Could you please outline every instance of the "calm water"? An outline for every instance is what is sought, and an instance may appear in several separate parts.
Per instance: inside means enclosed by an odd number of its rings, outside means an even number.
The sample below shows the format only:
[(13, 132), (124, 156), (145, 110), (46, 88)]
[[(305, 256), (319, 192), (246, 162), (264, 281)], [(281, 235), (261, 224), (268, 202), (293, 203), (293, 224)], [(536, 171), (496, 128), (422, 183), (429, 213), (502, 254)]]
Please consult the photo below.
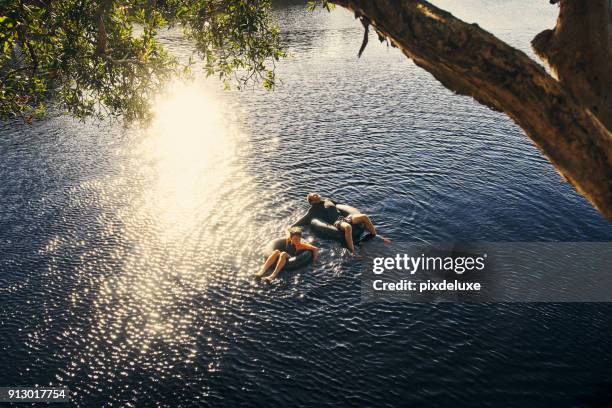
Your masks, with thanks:
[[(470, 305), (360, 304), (360, 257), (350, 257), (338, 244), (324, 240), (321, 261), (302, 270), (284, 274), (270, 287), (251, 278), (260, 262), (260, 248), (306, 209), (305, 193), (316, 190), (369, 212), (382, 232), (398, 241), (610, 241), (612, 226), (565, 182), (510, 119), (450, 92), (396, 51), (372, 40), (361, 60), (355, 59), (363, 31), (346, 11), (308, 14), (302, 5), (277, 10), (291, 58), (277, 69), (284, 84), (275, 92), (223, 92), (217, 83), (175, 84), (156, 104), (156, 119), (147, 131), (125, 130), (117, 123), (81, 123), (57, 114), (28, 127), (12, 122), (0, 126), (0, 385), (65, 385), (75, 392), (74, 406), (193, 406), (199, 401), (211, 406), (351, 405), (356, 406), (517, 406), (546, 407), (595, 406), (602, 401), (612, 404), (612, 329), (609, 305)], [(547, 1), (437, 1), (528, 52), (528, 41), (538, 32), (553, 25), (556, 11)], [(190, 46), (172, 33), (166, 39), (178, 53), (188, 52)]]

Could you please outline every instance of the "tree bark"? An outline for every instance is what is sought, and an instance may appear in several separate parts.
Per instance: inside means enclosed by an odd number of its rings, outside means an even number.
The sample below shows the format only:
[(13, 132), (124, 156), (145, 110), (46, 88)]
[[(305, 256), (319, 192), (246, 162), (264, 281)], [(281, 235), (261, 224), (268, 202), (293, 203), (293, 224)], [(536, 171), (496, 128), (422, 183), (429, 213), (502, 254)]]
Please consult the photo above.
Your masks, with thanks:
[[(612, 134), (610, 130), (610, 59), (604, 57), (610, 53), (610, 37), (598, 43), (596, 31), (572, 43), (574, 48), (563, 48), (581, 28), (565, 26), (575, 20), (580, 20), (592, 3), (598, 3), (598, 8), (607, 10), (599, 20), (599, 28), (589, 26), (593, 31), (610, 30), (609, 0), (561, 0), (561, 11), (556, 30), (535, 40), (539, 54), (544, 55), (560, 77), (558, 81), (524, 53), (510, 46), (474, 24), (468, 24), (423, 0), (333, 0), (339, 5), (355, 12), (355, 16), (367, 19), (380, 36), (386, 37), (408, 57), (435, 77), (445, 86), (457, 93), (471, 96), (481, 103), (498, 111), (504, 112), (520, 126), (562, 175), (608, 219), (612, 221)], [(581, 49), (583, 53), (575, 60), (574, 52)], [(568, 3), (584, 3), (582, 8)], [(608, 48), (597, 52), (597, 47)], [(598, 59), (589, 61), (595, 54)], [(586, 30), (587, 22), (581, 26)]]
[(560, 11), (555, 30), (546, 30), (536, 36), (532, 42), (533, 49), (549, 66), (563, 87), (574, 96), (586, 107), (591, 110), (608, 129), (612, 130), (612, 5), (609, 0), (573, 0), (560, 2)]

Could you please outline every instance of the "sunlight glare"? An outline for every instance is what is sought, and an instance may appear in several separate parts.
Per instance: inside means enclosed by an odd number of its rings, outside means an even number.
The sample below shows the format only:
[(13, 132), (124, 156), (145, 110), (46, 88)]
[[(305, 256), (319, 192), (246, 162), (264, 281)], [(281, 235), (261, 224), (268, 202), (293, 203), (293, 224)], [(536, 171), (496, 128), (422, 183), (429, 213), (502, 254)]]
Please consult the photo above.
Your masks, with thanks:
[(156, 185), (151, 190), (147, 201), (149, 208), (159, 222), (160, 229), (170, 236), (186, 231), (210, 212), (210, 208), (214, 203), (214, 194), (223, 184), (232, 170), (238, 133), (226, 119), (220, 102), (215, 99), (214, 91), (208, 88), (203, 83), (190, 83), (176, 82), (171, 87), (169, 93), (160, 98), (154, 109), (155, 115), (145, 143), (146, 156), (154, 163), (157, 180)]

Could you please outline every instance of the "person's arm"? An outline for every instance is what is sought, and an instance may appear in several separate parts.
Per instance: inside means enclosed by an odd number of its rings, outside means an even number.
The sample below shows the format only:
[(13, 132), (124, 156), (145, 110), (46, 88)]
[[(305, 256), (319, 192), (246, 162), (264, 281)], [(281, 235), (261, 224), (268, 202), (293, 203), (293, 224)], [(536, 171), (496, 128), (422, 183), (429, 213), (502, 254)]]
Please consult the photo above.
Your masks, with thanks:
[(319, 248), (315, 247), (312, 251), (313, 255), (313, 261), (316, 261), (318, 259), (319, 255)]
[(298, 247), (298, 249), (303, 250), (308, 250), (312, 251), (313, 256), (313, 260), (315, 260), (318, 258), (319, 254), (319, 248), (313, 245), (309, 244), (305, 242), (301, 242)]
[(312, 217), (312, 206), (304, 216), (303, 216), (290, 226), (291, 227), (302, 226), (307, 225), (310, 221)]

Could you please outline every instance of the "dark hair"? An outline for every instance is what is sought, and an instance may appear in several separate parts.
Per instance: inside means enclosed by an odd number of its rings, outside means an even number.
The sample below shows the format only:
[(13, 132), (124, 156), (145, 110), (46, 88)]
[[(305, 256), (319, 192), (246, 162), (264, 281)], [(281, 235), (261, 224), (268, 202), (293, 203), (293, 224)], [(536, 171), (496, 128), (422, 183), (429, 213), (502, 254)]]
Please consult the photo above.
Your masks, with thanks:
[(289, 238), (290, 237), (296, 235), (302, 236), (302, 228), (298, 226), (294, 227), (292, 227), (288, 229)]

